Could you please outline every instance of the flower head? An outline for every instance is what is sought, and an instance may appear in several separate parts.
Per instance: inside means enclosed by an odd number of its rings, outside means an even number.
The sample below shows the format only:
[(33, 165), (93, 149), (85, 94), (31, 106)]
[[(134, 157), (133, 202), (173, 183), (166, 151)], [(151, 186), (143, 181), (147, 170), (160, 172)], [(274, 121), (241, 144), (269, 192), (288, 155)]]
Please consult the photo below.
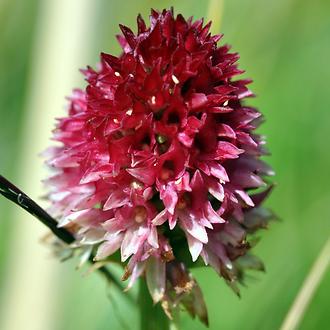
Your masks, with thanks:
[[(257, 110), (244, 104), (244, 99), (253, 95), (246, 85), (252, 81), (233, 78), (243, 72), (237, 68), (238, 54), (229, 52), (229, 47), (216, 45), (222, 36), (209, 34), (210, 23), (204, 26), (203, 20), (184, 19), (180, 14), (175, 17), (172, 10), (151, 11), (149, 28), (138, 15), (138, 31), (135, 35), (128, 27), (120, 25), (122, 33), (118, 38), (123, 51), (119, 58), (102, 52), (97, 70), (89, 67), (83, 71), (88, 84), (85, 90), (75, 90), (71, 96), (68, 116), (59, 120), (53, 136), (62, 146), (48, 149), (48, 164), (58, 171), (47, 181), (52, 214), (59, 219), (59, 225), (68, 227), (75, 235), (78, 246), (97, 246), (96, 260), (107, 259), (120, 250), (121, 260), (126, 266), (123, 279), (130, 279), (129, 286), (144, 273), (154, 302), (161, 301), (166, 312), (170, 314), (175, 301), (181, 301), (191, 313), (205, 320), (206, 313), (200, 291), (187, 268), (200, 257), (206, 265), (210, 265), (237, 291), (236, 281), (242, 280), (243, 268), (263, 268), (258, 260), (247, 253), (251, 246), (246, 235), (266, 225), (271, 214), (259, 206), (270, 190), (263, 178), (273, 172), (259, 157), (265, 154), (263, 137), (254, 133), (262, 118)], [(264, 187), (262, 192), (252, 194), (252, 190)], [(188, 248), (192, 258), (187, 258)]]

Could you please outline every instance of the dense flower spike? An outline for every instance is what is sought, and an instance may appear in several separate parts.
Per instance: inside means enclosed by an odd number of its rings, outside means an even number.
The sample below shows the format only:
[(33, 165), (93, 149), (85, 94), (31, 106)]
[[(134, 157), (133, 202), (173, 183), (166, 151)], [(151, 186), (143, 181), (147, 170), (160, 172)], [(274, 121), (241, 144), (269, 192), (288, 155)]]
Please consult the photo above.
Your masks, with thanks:
[[(262, 118), (257, 110), (243, 104), (244, 99), (254, 94), (246, 87), (250, 80), (233, 80), (235, 76), (243, 72), (237, 68), (238, 53), (230, 53), (228, 45), (216, 46), (222, 36), (209, 34), (210, 24), (203, 25), (203, 20), (185, 20), (180, 14), (175, 18), (172, 10), (165, 10), (161, 13), (152, 10), (149, 29), (138, 15), (138, 31), (136, 35), (127, 27), (120, 25), (122, 35), (117, 36), (124, 53), (117, 57), (103, 52), (97, 71), (89, 67), (83, 71), (88, 83), (86, 90), (75, 90), (71, 98), (68, 117), (59, 119), (53, 138), (62, 144), (47, 151), (48, 164), (56, 169), (56, 174), (46, 181), (50, 191), (51, 213), (59, 219), (59, 226), (66, 226), (74, 233), (79, 246), (97, 246), (96, 260), (110, 258), (120, 250), (121, 260), (127, 265), (123, 279), (130, 278), (129, 288), (140, 275), (145, 274), (148, 287), (155, 302), (161, 301), (169, 316), (174, 305), (180, 300), (192, 315), (197, 315), (206, 322), (206, 313), (198, 286), (186, 267), (200, 257), (211, 266), (237, 291), (236, 281), (242, 279), (242, 268), (262, 269), (262, 263), (247, 253), (251, 245), (247, 240), (247, 235), (266, 225), (272, 214), (259, 206), (270, 190), (263, 178), (273, 172), (259, 157), (265, 154), (263, 137), (254, 133)], [(253, 195), (250, 191), (261, 187), (265, 190)], [(185, 251), (188, 247), (192, 260), (188, 260)]]

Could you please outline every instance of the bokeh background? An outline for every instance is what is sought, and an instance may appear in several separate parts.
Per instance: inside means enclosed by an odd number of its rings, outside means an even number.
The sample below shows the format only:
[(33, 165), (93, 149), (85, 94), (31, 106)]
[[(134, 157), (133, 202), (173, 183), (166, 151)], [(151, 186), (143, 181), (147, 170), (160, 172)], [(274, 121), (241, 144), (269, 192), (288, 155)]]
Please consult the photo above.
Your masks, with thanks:
[[(242, 291), (242, 300), (238, 299), (212, 270), (196, 270), (195, 274), (203, 288), (210, 315), (211, 329), (279, 329), (304, 280), (330, 234), (330, 156), (329, 147), (330, 125), (330, 64), (330, 0), (237, 0), (213, 1), (214, 9), (209, 11), (209, 1), (191, 0), (164, 1), (74, 0), (0, 0), (0, 173), (17, 183), (30, 195), (44, 205), (40, 180), (47, 174), (38, 155), (49, 143), (50, 131), (54, 124), (54, 117), (64, 115), (65, 98), (74, 86), (83, 86), (84, 80), (77, 70), (88, 64), (96, 65), (100, 51), (119, 53), (114, 35), (119, 32), (118, 23), (135, 26), (135, 17), (140, 11), (146, 18), (150, 7), (161, 9), (174, 6), (176, 11), (197, 18), (211, 15), (225, 34), (224, 41), (230, 43), (241, 56), (240, 65), (254, 81), (252, 88), (258, 97), (250, 102), (264, 113), (266, 120), (260, 131), (268, 136), (268, 146), (272, 153), (268, 160), (276, 171), (277, 186), (267, 204), (276, 211), (282, 221), (273, 223), (270, 229), (261, 233), (262, 239), (255, 251), (266, 262), (267, 274), (257, 274)], [(0, 197), (0, 330), (55, 330), (138, 329), (138, 314), (136, 306), (130, 304), (95, 274), (85, 277), (82, 271), (75, 271), (75, 261), (60, 263), (52, 257), (49, 249), (39, 241), (46, 230), (31, 217)], [(307, 309), (299, 329), (329, 329), (330, 273), (328, 269)], [(203, 329), (202, 324), (182, 315), (182, 329)]]

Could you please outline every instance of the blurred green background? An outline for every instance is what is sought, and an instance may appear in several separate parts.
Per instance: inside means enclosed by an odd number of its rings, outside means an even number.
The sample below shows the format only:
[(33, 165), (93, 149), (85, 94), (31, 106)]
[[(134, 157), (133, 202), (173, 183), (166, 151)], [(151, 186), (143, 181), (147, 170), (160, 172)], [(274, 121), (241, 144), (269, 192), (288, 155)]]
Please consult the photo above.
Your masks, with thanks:
[[(209, 311), (210, 329), (279, 329), (310, 268), (330, 234), (329, 218), (330, 214), (330, 155), (329, 151), (330, 113), (329, 81), (330, 75), (330, 0), (279, 0), (275, 1), (255, 0), (224, 0), (223, 13), (213, 11), (214, 18), (221, 17), (221, 30), (225, 35), (223, 40), (241, 54), (240, 65), (254, 81), (252, 88), (258, 97), (250, 102), (264, 113), (266, 121), (259, 131), (268, 136), (268, 147), (273, 155), (267, 159), (276, 171), (276, 189), (267, 203), (283, 221), (274, 223), (268, 231), (264, 231), (255, 252), (266, 262), (267, 274), (257, 274), (257, 280), (249, 280), (249, 287), (242, 290), (242, 300), (238, 299), (212, 270), (198, 269), (195, 274), (203, 289)], [(120, 23), (135, 27), (135, 17), (140, 11), (146, 18), (150, 7), (160, 9), (174, 6), (176, 13), (199, 18), (208, 15), (208, 1), (188, 0), (167, 1), (61, 0), (0, 0), (0, 173), (21, 184), (26, 191), (37, 199), (42, 195), (41, 184), (34, 179), (43, 177), (42, 160), (35, 155), (48, 143), (49, 131), (55, 122), (51, 118), (62, 113), (65, 103), (64, 95), (69, 95), (71, 86), (83, 86), (83, 80), (77, 70), (87, 64), (96, 65), (100, 51), (118, 53), (119, 49), (114, 36)], [(41, 225), (6, 201), (0, 198), (0, 330), (55, 330), (138, 329), (138, 310), (110, 288), (95, 274), (84, 278), (75, 268), (75, 262), (60, 263), (49, 257), (51, 251), (40, 243)], [(307, 310), (299, 329), (329, 329), (330, 274), (328, 270)], [(183, 314), (181, 321), (183, 329), (203, 329), (202, 325)]]

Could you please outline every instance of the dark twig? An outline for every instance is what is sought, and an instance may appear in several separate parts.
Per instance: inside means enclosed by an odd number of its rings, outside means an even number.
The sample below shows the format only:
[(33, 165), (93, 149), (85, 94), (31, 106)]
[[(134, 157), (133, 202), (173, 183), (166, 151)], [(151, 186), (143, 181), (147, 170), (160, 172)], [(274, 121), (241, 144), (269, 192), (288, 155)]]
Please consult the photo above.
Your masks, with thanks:
[(70, 244), (74, 242), (75, 240), (74, 236), (66, 229), (57, 227), (57, 222), (42, 208), (19, 189), (5, 178), (0, 175), (0, 193), (5, 197), (13, 202), (38, 219), (54, 233), (54, 235), (61, 239), (64, 243)]
[[(54, 235), (60, 239), (67, 244), (71, 244), (75, 241), (75, 237), (65, 228), (60, 228), (57, 226), (58, 224), (55, 219), (51, 217), (48, 213), (22, 191), (1, 175), (0, 176), (0, 193), (5, 197), (13, 202), (35, 217), (52, 231)], [(121, 290), (125, 289), (123, 285), (109, 270), (109, 269), (104, 266), (99, 268), (98, 267), (98, 271), (106, 278), (108, 282), (113, 283)], [(94, 255), (89, 258), (89, 261), (93, 264)], [(126, 297), (132, 299), (130, 295), (125, 294)]]

